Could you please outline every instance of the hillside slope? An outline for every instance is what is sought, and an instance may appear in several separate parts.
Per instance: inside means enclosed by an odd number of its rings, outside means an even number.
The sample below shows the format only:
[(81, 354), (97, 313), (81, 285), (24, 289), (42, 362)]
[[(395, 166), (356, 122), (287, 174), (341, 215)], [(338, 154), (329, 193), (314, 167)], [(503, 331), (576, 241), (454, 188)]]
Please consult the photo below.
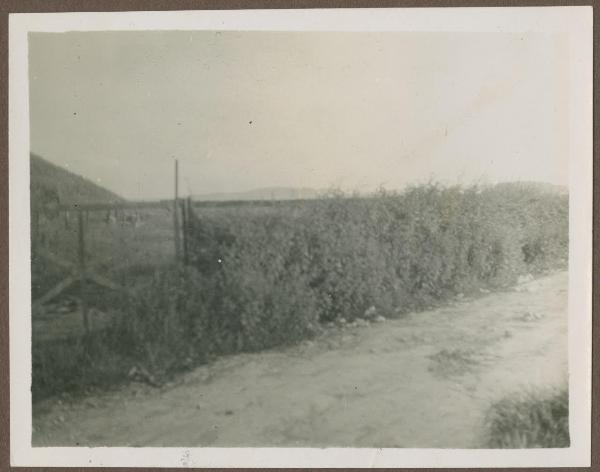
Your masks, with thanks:
[(49, 200), (57, 201), (62, 204), (77, 203), (109, 203), (123, 201), (123, 198), (81, 176), (55, 165), (32, 153), (30, 157), (30, 179), (31, 201), (32, 205), (40, 204), (47, 205)]

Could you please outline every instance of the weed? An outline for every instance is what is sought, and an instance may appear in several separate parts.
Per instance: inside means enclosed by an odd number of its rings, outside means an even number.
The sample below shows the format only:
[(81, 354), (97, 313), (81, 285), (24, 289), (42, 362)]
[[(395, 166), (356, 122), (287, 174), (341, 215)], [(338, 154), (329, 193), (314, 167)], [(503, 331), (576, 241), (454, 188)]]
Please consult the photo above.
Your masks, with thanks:
[(537, 390), (514, 394), (504, 398), (492, 405), (487, 415), (486, 421), (487, 433), (487, 447), (494, 448), (557, 448), (570, 447), (568, 418), (569, 414), (568, 391), (566, 387), (547, 391)]

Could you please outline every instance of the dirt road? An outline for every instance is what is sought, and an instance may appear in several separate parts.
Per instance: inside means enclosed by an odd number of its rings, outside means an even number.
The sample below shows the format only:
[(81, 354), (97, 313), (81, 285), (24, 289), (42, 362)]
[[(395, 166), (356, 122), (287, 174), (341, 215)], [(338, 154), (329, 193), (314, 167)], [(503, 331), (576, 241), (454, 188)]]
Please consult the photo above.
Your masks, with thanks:
[(251, 446), (445, 447), (464, 448), (481, 446), (483, 416), (490, 403), (504, 394), (528, 387), (561, 385), (567, 378), (567, 272), (559, 272), (520, 286), (515, 290), (482, 295), (476, 299), (457, 300), (445, 307), (363, 327), (333, 328), (315, 340), (287, 349), (228, 357), (184, 375), (173, 384), (157, 389), (138, 384), (131, 384), (117, 391), (72, 402), (55, 400), (36, 407), (33, 440), (34, 446)]

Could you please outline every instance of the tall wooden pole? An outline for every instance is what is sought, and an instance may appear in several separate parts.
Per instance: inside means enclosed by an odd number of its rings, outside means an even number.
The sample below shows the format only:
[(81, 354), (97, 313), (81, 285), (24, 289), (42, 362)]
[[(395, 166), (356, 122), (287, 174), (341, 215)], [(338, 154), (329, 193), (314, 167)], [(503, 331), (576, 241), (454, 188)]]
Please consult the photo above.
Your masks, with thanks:
[(187, 203), (187, 199), (183, 199), (180, 203), (182, 218), (182, 232), (183, 254), (183, 262), (186, 267), (188, 264), (188, 218)]
[(175, 163), (175, 169), (174, 196), (173, 214), (174, 222), (174, 230), (175, 252), (175, 256), (176, 264), (179, 264), (180, 260), (180, 228), (178, 214), (179, 210), (178, 191), (178, 162), (176, 158)]
[(79, 272), (80, 294), (80, 306), (82, 315), (85, 334), (89, 335), (89, 328), (88, 309), (86, 297), (86, 277), (85, 248), (84, 225), (83, 211), (79, 209), (78, 214), (78, 252)]

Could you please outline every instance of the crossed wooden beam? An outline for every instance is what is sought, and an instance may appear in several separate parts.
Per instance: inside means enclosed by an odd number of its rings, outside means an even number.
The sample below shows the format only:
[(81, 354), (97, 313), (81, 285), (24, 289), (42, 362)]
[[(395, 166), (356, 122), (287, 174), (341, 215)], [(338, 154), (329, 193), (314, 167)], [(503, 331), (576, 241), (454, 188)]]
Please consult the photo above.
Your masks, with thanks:
[(56, 255), (41, 247), (36, 249), (36, 255), (40, 256), (62, 268), (69, 270), (71, 273), (57, 284), (40, 297), (33, 302), (34, 306), (39, 309), (45, 304), (55, 298), (75, 283), (87, 280), (105, 288), (116, 291), (127, 292), (125, 288), (113, 282), (109, 279), (87, 268), (83, 269), (72, 263)]
[[(78, 263), (72, 263), (37, 245), (35, 249), (35, 254), (69, 271), (69, 275), (32, 303), (34, 309), (42, 311), (44, 305), (61, 294), (75, 283), (89, 281), (108, 289), (129, 294), (129, 290), (115, 283), (90, 269), (86, 266), (85, 243), (84, 212), (103, 210), (153, 208), (169, 208), (173, 205), (174, 213), (176, 252), (178, 261), (178, 251), (179, 226), (177, 218), (178, 201), (177, 196), (173, 202), (165, 201), (129, 202), (120, 202), (108, 204), (97, 203), (60, 205), (58, 210), (65, 211), (76, 211), (78, 218)], [(82, 313), (85, 331), (89, 333), (88, 307), (85, 293), (82, 285), (80, 297)]]

